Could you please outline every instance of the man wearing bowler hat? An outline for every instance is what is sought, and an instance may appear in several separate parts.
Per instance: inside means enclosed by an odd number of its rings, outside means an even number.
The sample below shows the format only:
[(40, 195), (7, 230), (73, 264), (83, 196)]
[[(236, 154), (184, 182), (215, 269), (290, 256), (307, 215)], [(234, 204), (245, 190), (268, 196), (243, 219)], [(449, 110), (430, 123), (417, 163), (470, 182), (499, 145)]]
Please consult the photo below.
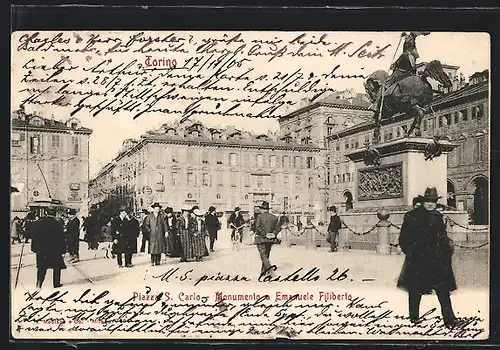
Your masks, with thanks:
[(144, 230), (149, 234), (149, 252), (151, 255), (151, 262), (152, 266), (159, 266), (161, 261), (161, 254), (166, 251), (165, 248), (166, 248), (165, 235), (167, 231), (164, 218), (160, 213), (160, 209), (163, 207), (156, 201), (152, 206), (152, 212), (145, 219), (143, 225)]
[(46, 216), (40, 219), (34, 224), (31, 249), (36, 255), (37, 275), (36, 288), (40, 289), (43, 283), (48, 269), (53, 269), (53, 288), (61, 287), (61, 269), (67, 269), (62, 256), (66, 253), (66, 244), (63, 224), (55, 217), (56, 213), (56, 208), (51, 206), (46, 209)]
[(79, 247), (80, 225), (80, 220), (76, 216), (77, 211), (72, 208), (68, 210), (69, 219), (66, 225), (67, 249), (70, 256), (70, 262), (79, 262)]
[(327, 239), (330, 244), (330, 252), (337, 252), (338, 240), (338, 235), (342, 225), (341, 220), (337, 213), (337, 208), (334, 206), (330, 206), (328, 209), (330, 220), (327, 232), (328, 232)]
[(205, 226), (207, 231), (209, 235), (210, 243), (210, 251), (214, 253), (214, 244), (217, 239), (217, 232), (221, 229), (221, 225), (219, 220), (217, 217), (216, 213), (216, 209), (214, 206), (210, 206), (207, 214), (205, 218)]
[(278, 218), (269, 212), (270, 207), (268, 202), (263, 201), (260, 207), (262, 212), (257, 216), (255, 226), (255, 243), (257, 246), (262, 263), (260, 275), (273, 275), (272, 266), (269, 259), (272, 245), (277, 236), (280, 231), (280, 228)]
[(112, 222), (113, 249), (112, 253), (117, 255), (117, 264), (121, 269), (123, 266), (123, 255), (125, 255), (125, 267), (129, 268), (133, 267), (132, 260), (133, 255), (137, 250), (138, 227), (129, 220), (127, 208), (125, 207), (120, 207), (118, 216)]
[(399, 238), (399, 244), (405, 256), (405, 261), (398, 282), (398, 287), (408, 292), (409, 312), (410, 321), (415, 324), (421, 322), (419, 315), (419, 308), (422, 295), (429, 294), (434, 290), (440, 303), (443, 320), (446, 327), (453, 327), (457, 321), (451, 303), (450, 292), (457, 289), (456, 283), (452, 266), (453, 244), (447, 235), (443, 214), (436, 210), (437, 202), (440, 198), (435, 187), (426, 188), (424, 195), (421, 199), (422, 205), (416, 207), (405, 214)]

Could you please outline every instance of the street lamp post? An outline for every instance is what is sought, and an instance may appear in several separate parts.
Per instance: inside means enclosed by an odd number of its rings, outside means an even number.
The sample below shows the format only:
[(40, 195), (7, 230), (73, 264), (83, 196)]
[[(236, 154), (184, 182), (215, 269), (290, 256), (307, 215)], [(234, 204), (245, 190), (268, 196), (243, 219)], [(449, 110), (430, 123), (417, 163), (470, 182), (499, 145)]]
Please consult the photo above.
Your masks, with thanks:
[[(315, 167), (315, 170), (323, 169), (323, 215), (324, 223), (326, 223), (327, 219), (327, 209), (328, 205), (327, 200), (327, 170), (325, 166), (321, 165)], [(321, 179), (321, 175), (319, 173), (317, 178)]]

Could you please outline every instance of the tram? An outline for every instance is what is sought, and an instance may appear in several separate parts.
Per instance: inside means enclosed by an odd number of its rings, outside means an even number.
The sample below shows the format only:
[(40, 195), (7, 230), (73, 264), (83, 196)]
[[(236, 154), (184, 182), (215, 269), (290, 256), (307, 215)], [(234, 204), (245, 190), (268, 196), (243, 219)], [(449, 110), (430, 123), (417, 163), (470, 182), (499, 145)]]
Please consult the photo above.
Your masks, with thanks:
[(59, 200), (55, 199), (48, 200), (39, 200), (33, 201), (28, 203), (29, 211), (33, 215), (39, 217), (44, 217), (46, 213), (46, 209), (49, 207), (55, 207), (57, 212), (62, 214), (68, 212), (69, 207)]

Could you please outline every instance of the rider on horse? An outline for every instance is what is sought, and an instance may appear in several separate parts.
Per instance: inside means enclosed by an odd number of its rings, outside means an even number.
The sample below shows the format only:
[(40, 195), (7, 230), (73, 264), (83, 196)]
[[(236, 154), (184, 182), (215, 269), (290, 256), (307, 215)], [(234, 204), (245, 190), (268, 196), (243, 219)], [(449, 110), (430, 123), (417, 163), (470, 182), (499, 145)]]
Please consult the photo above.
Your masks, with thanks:
[(403, 46), (403, 52), (396, 61), (392, 64), (390, 68), (393, 72), (386, 82), (386, 88), (397, 82), (412, 75), (416, 75), (416, 60), (420, 57), (416, 48), (415, 39), (420, 35), (428, 35), (430, 32), (412, 32), (409, 34), (403, 33), (405, 40)]
[(435, 60), (428, 63), (420, 74), (417, 74), (417, 69), (416, 61), (419, 57), (415, 43), (416, 38), (421, 35), (428, 35), (428, 32), (412, 32), (409, 34), (403, 33), (404, 41), (403, 52), (395, 62), (390, 67), (393, 72), (390, 76), (384, 70), (377, 70), (370, 75), (365, 82), (365, 88), (373, 103), (371, 108), (374, 112), (375, 127), (374, 134), (374, 138), (379, 140), (380, 136), (380, 125), (381, 119), (390, 119), (395, 115), (399, 113), (404, 113), (413, 118), (413, 122), (406, 133), (408, 137), (416, 127), (419, 135), (419, 129), (421, 120), (425, 114), (429, 112), (428, 104), (433, 100), (433, 88), (427, 79), (432, 78), (447, 88), (452, 85), (448, 76), (444, 73), (443, 68), (440, 62)]

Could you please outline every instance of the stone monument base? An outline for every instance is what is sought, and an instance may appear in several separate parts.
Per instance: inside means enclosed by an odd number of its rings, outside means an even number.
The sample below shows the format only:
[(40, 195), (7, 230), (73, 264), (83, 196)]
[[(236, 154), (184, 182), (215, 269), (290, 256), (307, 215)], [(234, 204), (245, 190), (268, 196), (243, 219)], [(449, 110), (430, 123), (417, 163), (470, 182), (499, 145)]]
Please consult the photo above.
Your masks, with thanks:
[[(413, 207), (413, 198), (423, 194), (427, 187), (435, 187), (441, 197), (440, 203), (446, 206), (447, 188), (447, 154), (454, 149), (457, 145), (445, 140), (435, 143), (433, 139), (421, 138), (403, 138), (355, 151), (347, 155), (355, 164), (356, 175), (355, 198), (354, 209), (342, 215), (343, 222), (353, 230), (343, 230), (343, 235), (340, 239), (343, 244), (342, 249), (347, 249), (349, 245), (358, 245), (357, 249), (375, 245), (377, 252), (390, 255), (392, 248), (397, 248), (397, 239), (405, 212)], [(456, 222), (467, 225), (467, 213), (451, 211), (445, 214), (452, 216)]]

